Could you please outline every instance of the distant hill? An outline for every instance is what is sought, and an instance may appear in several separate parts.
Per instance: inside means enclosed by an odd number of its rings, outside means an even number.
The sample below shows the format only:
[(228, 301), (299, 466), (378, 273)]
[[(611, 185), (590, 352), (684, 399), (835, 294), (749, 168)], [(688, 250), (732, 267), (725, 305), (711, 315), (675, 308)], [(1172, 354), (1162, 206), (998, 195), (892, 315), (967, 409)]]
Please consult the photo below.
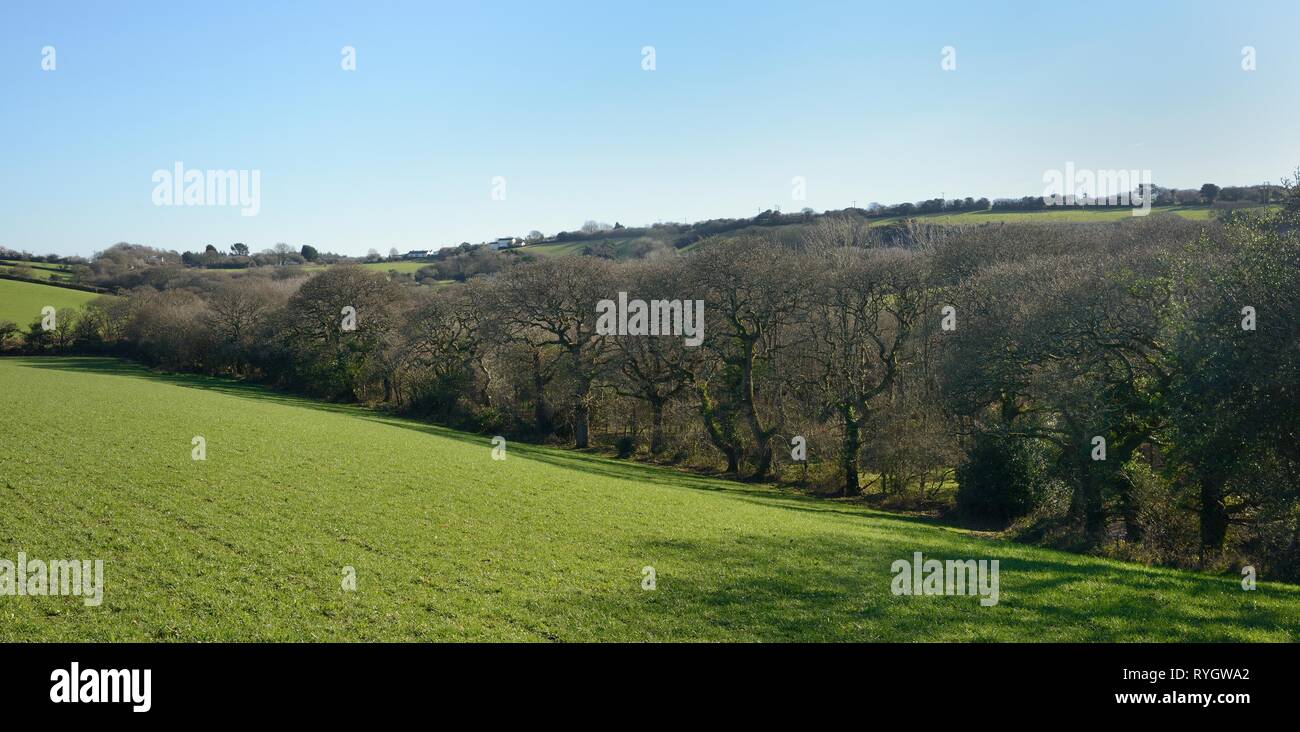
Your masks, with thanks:
[[(1056, 208), (1033, 211), (1006, 211), (992, 210), (925, 214), (906, 216), (868, 217), (850, 209), (809, 216), (801, 214), (784, 215), (765, 221), (761, 216), (751, 220), (736, 220), (737, 225), (721, 233), (798, 228), (826, 216), (845, 216), (862, 215), (870, 227), (885, 227), (910, 219), (929, 224), (947, 226), (971, 226), (1000, 223), (1044, 223), (1067, 222), (1083, 223), (1117, 221), (1133, 218), (1132, 209), (1117, 207), (1097, 207), (1093, 208)], [(710, 224), (719, 229), (716, 221), (693, 225), (682, 225), (678, 228), (664, 227), (645, 229), (627, 229), (606, 231), (595, 237), (566, 241), (549, 240), (527, 247), (524, 251), (545, 256), (567, 256), (598, 252), (616, 259), (637, 258), (642, 252), (638, 252), (638, 243), (647, 248), (652, 243), (688, 251), (709, 235), (705, 232)], [(1200, 205), (1152, 207), (1150, 215), (1174, 215), (1194, 220), (1208, 220), (1216, 214), (1229, 208)], [(696, 242), (684, 243), (682, 239), (697, 238)]]

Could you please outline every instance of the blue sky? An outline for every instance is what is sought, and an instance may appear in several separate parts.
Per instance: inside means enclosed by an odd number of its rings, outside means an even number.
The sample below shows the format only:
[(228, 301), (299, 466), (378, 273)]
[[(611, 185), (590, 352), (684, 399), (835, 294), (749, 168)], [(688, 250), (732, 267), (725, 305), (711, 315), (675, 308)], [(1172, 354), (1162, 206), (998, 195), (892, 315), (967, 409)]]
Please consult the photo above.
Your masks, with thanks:
[[(1064, 167), (1150, 169), (1158, 186), (1273, 182), (1300, 162), (1299, 3), (1003, 3), (537, 3), (513, 2), (5, 3), (0, 16), (0, 246), (84, 256), (121, 240), (179, 250), (243, 241), (258, 250), (280, 241), (348, 254), (439, 246), (579, 227), (587, 218), (630, 225), (751, 215), (767, 207), (826, 209), (936, 197), (1037, 195), (1046, 170)], [(234, 208), (153, 206), (151, 174), (178, 161), (188, 169), (257, 169), (261, 176), (261, 212), (245, 218)], [(357, 71), (340, 69), (341, 48), (356, 48)], [(1256, 48), (1257, 70), (1241, 70), (1242, 47)], [(793, 177), (807, 180), (807, 200), (791, 200)], [(956, 70), (939, 66), (945, 45), (956, 48)], [(44, 46), (55, 47), (56, 70), (41, 70)], [(642, 70), (644, 46), (655, 47), (655, 70)], [(505, 178), (505, 200), (492, 200), (492, 180)]]

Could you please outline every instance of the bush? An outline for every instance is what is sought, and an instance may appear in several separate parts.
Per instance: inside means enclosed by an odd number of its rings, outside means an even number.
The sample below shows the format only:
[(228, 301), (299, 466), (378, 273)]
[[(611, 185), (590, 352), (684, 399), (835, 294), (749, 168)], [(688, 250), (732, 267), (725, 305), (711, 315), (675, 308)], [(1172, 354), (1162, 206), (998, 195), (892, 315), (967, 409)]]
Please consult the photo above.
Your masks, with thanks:
[(1009, 438), (998, 434), (980, 434), (955, 473), (959, 485), (956, 497), (958, 511), (969, 518), (1005, 524), (1032, 511), (1044, 493), (1049, 479), (1049, 453), (1041, 444), (1031, 440)]
[(622, 435), (616, 439), (615, 444), (617, 452), (617, 457), (626, 459), (631, 457), (635, 451), (636, 441), (635, 437), (631, 435)]

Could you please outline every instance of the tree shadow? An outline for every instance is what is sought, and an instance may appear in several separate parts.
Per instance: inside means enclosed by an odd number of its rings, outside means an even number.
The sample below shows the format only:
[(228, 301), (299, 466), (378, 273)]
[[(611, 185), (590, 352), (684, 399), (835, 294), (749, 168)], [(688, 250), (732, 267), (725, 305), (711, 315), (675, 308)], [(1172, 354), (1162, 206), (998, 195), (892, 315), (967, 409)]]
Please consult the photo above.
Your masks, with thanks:
[[(1294, 640), (1300, 617), (1300, 592), (1282, 585), (1270, 586), (1265, 594), (1244, 593), (1233, 580), (1154, 571), (1082, 558), (1076, 563), (1001, 555), (996, 546), (981, 546), (970, 537), (943, 537), (917, 531), (864, 543), (847, 536), (822, 535), (796, 540), (755, 535), (686, 542), (647, 538), (634, 545), (627, 583), (606, 592), (567, 595), (545, 610), (559, 617), (571, 613), (621, 619), (610, 631), (648, 640), (697, 639), (775, 641), (900, 641), (923, 642), (999, 641), (1146, 642), (1160, 641), (1235, 642), (1261, 639)], [(999, 559), (999, 603), (987, 608), (973, 595), (895, 595), (891, 590), (893, 560), (912, 559), (915, 550), (932, 559)], [(656, 568), (656, 588), (649, 592), (642, 587), (635, 562)]]
[(21, 356), (6, 358), (11, 362), (30, 368), (95, 374), (154, 381), (180, 387), (200, 389), (243, 398), (334, 413), (364, 416), (372, 412), (356, 405), (326, 402), (295, 394), (275, 390), (265, 385), (222, 377), (159, 371), (153, 370), (133, 362), (109, 357), (83, 356), (37, 357)]
[[(509, 455), (603, 478), (653, 484), (660, 486), (715, 492), (737, 499), (802, 512), (862, 517), (870, 516), (893, 521), (938, 527), (946, 526), (935, 518), (890, 513), (864, 506), (856, 506), (759, 485), (742, 483), (669, 468), (619, 460), (563, 448), (513, 441), (508, 443)], [(478, 446), (485, 445), (485, 437), (378, 411), (358, 405), (327, 402), (296, 394), (277, 391), (261, 384), (223, 377), (156, 371), (130, 361), (105, 357), (24, 357), (10, 358), (24, 367), (148, 380), (185, 388), (199, 389), (256, 401), (350, 416), (385, 425)]]

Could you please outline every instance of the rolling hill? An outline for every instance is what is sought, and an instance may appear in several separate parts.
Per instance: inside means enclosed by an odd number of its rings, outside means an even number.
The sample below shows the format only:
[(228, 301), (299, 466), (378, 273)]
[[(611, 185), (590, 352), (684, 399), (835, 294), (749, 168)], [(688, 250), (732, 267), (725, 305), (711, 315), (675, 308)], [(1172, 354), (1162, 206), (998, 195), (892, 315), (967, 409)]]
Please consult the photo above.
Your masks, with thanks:
[(31, 279), (66, 281), (71, 281), (73, 272), (69, 265), (64, 264), (0, 259), (0, 274), (25, 277)]
[[(1089, 223), (1122, 221), (1134, 218), (1129, 208), (1056, 208), (1036, 211), (974, 211), (959, 213), (920, 214), (908, 217), (922, 223), (945, 226), (973, 226), (985, 224), (1026, 223)], [(525, 250), (544, 256), (566, 256), (582, 254), (588, 246), (607, 246), (615, 258), (626, 258), (634, 255), (634, 244), (637, 239), (658, 239), (665, 245), (669, 245), (676, 234), (647, 234), (635, 233), (624, 236), (611, 235), (574, 241), (550, 242), (529, 246)], [(1209, 207), (1196, 205), (1154, 207), (1149, 215), (1174, 215), (1195, 220), (1209, 220), (1215, 211)], [(899, 223), (904, 218), (895, 216), (870, 219), (870, 227), (883, 227)], [(790, 229), (805, 225), (788, 223), (775, 226), (760, 226), (744, 227), (756, 231)], [(699, 245), (696, 243), (682, 248), (688, 250)]]
[(30, 282), (5, 279), (0, 279), (0, 321), (8, 320), (15, 323), (24, 330), (35, 320), (40, 319), (42, 307), (50, 306), (59, 309), (67, 307), (76, 308), (103, 295), (95, 293)]
[[(104, 560), (104, 604), (88, 608), (76, 597), (0, 597), (0, 641), (339, 640), (433, 641), (759, 640), (778, 641), (1294, 641), (1300, 624), (1300, 587), (1264, 583), (1250, 593), (1234, 578), (1139, 566), (991, 540), (923, 520), (563, 450), (511, 443), (505, 460), (493, 460), (489, 437), (460, 433), (349, 406), (319, 403), (228, 380), (156, 374), (123, 362), (97, 358), (2, 358), (0, 366), (0, 549), (11, 562), (19, 550), (34, 558)], [(968, 596), (899, 596), (891, 593), (891, 564), (918, 551), (930, 558), (1000, 560), (1000, 600), (989, 608)], [(191, 459), (195, 436), (205, 438), (206, 460)], [(655, 588), (643, 589), (647, 567), (654, 568)], [(355, 572), (356, 591), (343, 588), (348, 570)]]

